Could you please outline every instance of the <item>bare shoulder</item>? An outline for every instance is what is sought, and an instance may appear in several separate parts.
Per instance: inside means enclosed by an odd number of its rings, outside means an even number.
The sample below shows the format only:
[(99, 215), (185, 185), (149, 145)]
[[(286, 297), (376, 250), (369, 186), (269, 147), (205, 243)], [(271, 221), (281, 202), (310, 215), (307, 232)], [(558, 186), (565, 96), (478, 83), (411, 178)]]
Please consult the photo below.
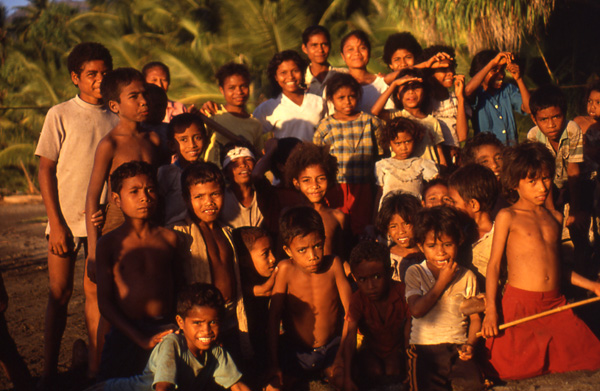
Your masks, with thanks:
[(546, 209), (547, 211), (556, 223), (558, 226), (562, 225), (563, 215), (558, 211), (554, 209), (550, 210)]
[(154, 146), (159, 146), (161, 141), (160, 138), (160, 136), (154, 131), (150, 131), (148, 134), (148, 138), (152, 144), (156, 145)]
[(345, 225), (346, 219), (347, 217), (345, 213), (338, 209), (335, 209), (331, 208), (330, 210), (331, 215), (335, 218), (342, 227)]
[(176, 233), (175, 231), (159, 226), (158, 225), (155, 229), (155, 234), (159, 236), (165, 240), (170, 246), (175, 247), (173, 248), (178, 247), (179, 244), (181, 240), (181, 236)]
[(498, 213), (495, 220), (495, 226), (505, 224), (509, 224), (513, 220), (516, 215), (516, 210), (513, 206), (509, 206), (509, 207), (501, 209)]
[(281, 261), (277, 264), (278, 271), (277, 273), (277, 277), (280, 278), (283, 276), (285, 276), (293, 270), (295, 266), (293, 264), (290, 259), (286, 259)]

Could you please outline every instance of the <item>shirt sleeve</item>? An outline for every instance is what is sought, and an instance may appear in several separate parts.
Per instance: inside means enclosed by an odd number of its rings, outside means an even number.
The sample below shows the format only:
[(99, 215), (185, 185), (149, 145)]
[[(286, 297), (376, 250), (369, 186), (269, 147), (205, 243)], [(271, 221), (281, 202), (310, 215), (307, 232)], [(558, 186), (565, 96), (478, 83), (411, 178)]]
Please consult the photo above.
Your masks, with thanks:
[(432, 161), (428, 159), (421, 159), (422, 170), (423, 178), (426, 182), (432, 179), (438, 175), (438, 169), (435, 163)]
[(422, 296), (426, 293), (421, 289), (421, 280), (419, 270), (419, 265), (411, 265), (407, 270), (405, 276), (405, 295), (406, 299), (412, 296), (417, 295)]
[(385, 160), (379, 160), (381, 161), (377, 161), (375, 165), (375, 169), (376, 185), (379, 186), (383, 187), (384, 186), (385, 176), (385, 172), (383, 168)]
[(583, 137), (581, 129), (574, 121), (569, 121), (567, 128), (568, 135), (569, 139), (569, 156), (568, 163), (581, 163), (584, 161), (583, 152)]
[(273, 125), (268, 122), (266, 116), (267, 118), (266, 110), (267, 112), (267, 102), (269, 101), (266, 101), (262, 103), (253, 111), (252, 116), (254, 117), (261, 123), (264, 134), (265, 133), (271, 132), (273, 129)]
[(175, 336), (168, 335), (155, 347), (148, 362), (148, 366), (154, 373), (154, 379), (152, 383), (153, 390), (157, 383), (164, 382), (176, 385), (177, 373), (177, 368), (179, 352), (179, 346)]
[(313, 138), (313, 144), (321, 146), (326, 144), (325, 139), (328, 133), (328, 130), (326, 124), (326, 119), (322, 119), (319, 123), (314, 133)]
[(534, 141), (538, 141), (537, 136), (539, 129), (537, 126), (532, 127), (527, 134), (527, 140)]
[(433, 128), (432, 126), (433, 134), (433, 141), (434, 145), (437, 145), (444, 142), (444, 138), (441, 126), (439, 120), (435, 119), (433, 122)]
[(242, 375), (237, 368), (233, 360), (227, 351), (219, 347), (217, 347), (213, 352), (217, 360), (217, 365), (213, 374), (213, 377), (216, 383), (227, 389), (236, 384), (241, 379)]
[(62, 145), (65, 138), (65, 130), (61, 118), (53, 106), (48, 112), (45, 118), (38, 144), (35, 151), (35, 156), (44, 157), (57, 163)]

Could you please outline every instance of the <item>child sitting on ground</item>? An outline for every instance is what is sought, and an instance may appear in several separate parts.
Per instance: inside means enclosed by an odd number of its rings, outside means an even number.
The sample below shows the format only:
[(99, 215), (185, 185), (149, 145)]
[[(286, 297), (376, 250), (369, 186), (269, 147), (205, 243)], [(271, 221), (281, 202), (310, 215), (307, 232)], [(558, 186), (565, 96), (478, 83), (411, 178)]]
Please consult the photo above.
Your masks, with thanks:
[[(472, 104), (473, 113), (472, 122), (475, 134), (484, 131), (491, 131), (506, 145), (518, 143), (518, 135), (513, 110), (523, 115), (529, 112), (529, 92), (523, 80), (520, 68), (512, 53), (489, 50), (482, 50), (473, 57), (469, 74), (472, 78), (465, 87), (465, 94)], [(516, 82), (518, 87), (510, 83), (504, 83), (505, 69), (509, 71)]]
[(422, 195), (422, 203), (425, 208), (430, 208), (436, 206), (447, 205), (451, 205), (451, 200), (448, 195), (448, 186), (446, 178), (437, 177), (429, 181), (424, 182), (423, 186)]
[[(410, 325), (410, 316), (406, 302), (404, 284), (392, 280), (389, 252), (385, 245), (368, 241), (359, 243), (351, 252), (350, 261), (352, 275), (358, 286), (358, 291), (352, 295), (348, 312), (346, 316), (342, 341), (344, 360), (344, 390), (356, 389), (355, 382), (361, 385), (363, 389), (378, 383), (385, 383), (389, 376), (395, 377), (394, 381), (400, 383), (405, 374), (405, 341)], [(364, 336), (360, 349), (356, 353), (357, 330)]]
[(421, 194), (423, 181), (428, 181), (437, 176), (438, 170), (434, 162), (430, 160), (412, 156), (415, 145), (420, 143), (421, 139), (426, 131), (421, 125), (409, 119), (400, 117), (392, 120), (382, 127), (379, 137), (379, 144), (384, 151), (392, 150), (392, 157), (377, 161), (375, 165), (376, 184), (377, 186), (376, 205), (381, 205), (381, 200), (388, 192), (399, 190), (413, 195), (420, 198)]
[(347, 216), (341, 210), (330, 208), (325, 197), (327, 191), (335, 185), (338, 168), (336, 158), (328, 152), (328, 147), (320, 147), (310, 143), (302, 143), (295, 147), (286, 162), (285, 175), (289, 186), (298, 190), (305, 198), (304, 204), (308, 204), (320, 214), (325, 228), (325, 240), (324, 255), (339, 255), (343, 260), (347, 259), (348, 252), (344, 243), (347, 231)]
[(113, 327), (107, 335), (102, 353), (99, 377), (106, 379), (117, 377), (127, 377), (141, 374), (154, 346), (172, 331), (177, 282), (180, 261), (177, 234), (153, 223), (152, 218), (157, 206), (156, 180), (153, 167), (146, 162), (134, 161), (120, 165), (110, 176), (113, 203), (122, 210), (125, 221), (120, 227), (102, 236), (97, 244), (97, 273), (98, 301), (101, 314)]
[(476, 223), (478, 235), (476, 242), (472, 244), (472, 269), (478, 277), (478, 281), (481, 286), (485, 286), (485, 279), (488, 262), (490, 257), (492, 240), (494, 232), (494, 224), (490, 214), (495, 204), (499, 189), (498, 181), (492, 171), (486, 167), (476, 164), (469, 164), (461, 167), (451, 175), (448, 181), (449, 196), (452, 201), (452, 206), (468, 215)]
[(183, 262), (183, 275), (187, 284), (201, 282), (214, 284), (224, 297), (226, 312), (221, 321), (222, 343), (237, 360), (240, 355), (249, 356), (251, 351), (248, 335), (247, 321), (243, 300), (238, 259), (231, 235), (231, 230), (218, 221), (223, 205), (223, 196), (225, 188), (224, 178), (220, 170), (215, 164), (207, 162), (197, 162), (188, 166), (182, 173), (181, 182), (183, 197), (188, 206), (188, 218), (175, 224), (173, 229), (183, 233), (190, 250)]
[[(371, 113), (384, 119), (389, 120), (399, 117), (407, 118), (415, 121), (422, 125), (426, 130), (420, 140), (414, 147), (412, 156), (428, 159), (442, 166), (447, 165), (442, 146), (444, 139), (441, 126), (439, 121), (429, 114), (426, 114), (426, 108), (429, 102), (427, 86), (423, 82), (423, 77), (421, 72), (415, 69), (404, 69), (398, 74), (398, 78), (391, 84), (389, 89), (382, 94), (372, 108)], [(395, 110), (384, 110), (384, 105), (391, 96), (394, 103)]]
[[(171, 80), (170, 79), (170, 70), (164, 63), (156, 61), (145, 64), (142, 70), (143, 77), (146, 83), (153, 84), (161, 88), (166, 92), (168, 92)], [(168, 100), (166, 112), (163, 121), (167, 123), (175, 116), (189, 111), (184, 104), (176, 101)]]
[(142, 375), (133, 377), (107, 380), (92, 387), (86, 391), (107, 391), (127, 389), (145, 391), (172, 391), (176, 389), (187, 390), (203, 390), (214, 386), (214, 383), (224, 388), (234, 391), (249, 391), (248, 387), (240, 381), (242, 376), (228, 352), (218, 344), (221, 320), (225, 311), (224, 301), (220, 291), (210, 284), (197, 283), (182, 288), (178, 295), (176, 320), (181, 332), (168, 335), (154, 348)]
[(408, 350), (410, 390), (484, 390), (483, 379), (474, 355), (474, 346), (482, 321), (476, 313), (467, 317), (461, 313), (459, 307), (463, 300), (473, 297), (478, 293), (476, 276), (469, 270), (458, 265), (458, 248), (462, 240), (461, 218), (456, 210), (444, 206), (421, 210), (415, 218), (414, 227), (415, 240), (426, 258), (421, 264), (411, 266), (406, 273), (406, 297), (412, 318), (410, 338), (410, 346)]
[(333, 207), (339, 208), (343, 212), (349, 215), (352, 234), (359, 235), (372, 219), (372, 211), (373, 199), (372, 188), (374, 163), (378, 153), (376, 134), (381, 124), (380, 120), (370, 114), (362, 112), (357, 109), (357, 103), (360, 99), (362, 91), (360, 85), (350, 74), (338, 73), (328, 80), (326, 92), (328, 101), (332, 102), (335, 108), (335, 113), (320, 122), (314, 135), (313, 142), (317, 145), (330, 145), (330, 154), (337, 158), (338, 164), (337, 184), (328, 195), (328, 199)]
[(187, 207), (182, 195), (181, 182), (181, 173), (187, 166), (195, 162), (202, 160), (204, 150), (207, 144), (208, 139), (206, 130), (203, 122), (199, 116), (189, 113), (184, 113), (173, 117), (168, 125), (167, 136), (171, 150), (177, 157), (175, 162), (169, 165), (164, 165), (158, 168), (158, 175), (159, 193), (162, 199), (163, 206), (164, 210), (163, 215), (164, 225), (169, 226), (180, 220), (184, 220), (187, 216)]
[[(562, 216), (558, 212), (545, 209), (546, 199), (549, 195), (554, 175), (554, 158), (544, 145), (534, 142), (526, 142), (505, 152), (501, 179), (503, 187), (510, 195), (509, 201), (515, 201), (513, 205), (500, 211), (496, 218), (490, 260), (488, 264), (486, 279), (486, 308), (482, 331), (489, 354), (489, 359), (495, 374), (502, 379), (519, 379), (541, 375), (547, 373), (600, 368), (600, 342), (584, 323), (570, 309), (550, 316), (530, 321), (507, 329), (499, 337), (497, 301), (499, 273), (502, 259), (507, 258), (508, 279), (502, 299), (502, 321), (508, 322), (547, 310), (565, 305), (567, 299), (559, 292), (561, 279), (560, 275), (561, 265), (559, 250)], [(600, 283), (590, 281), (571, 271), (566, 278), (573, 284), (600, 294)]]
[[(269, 314), (268, 344), (269, 354), (268, 389), (279, 389), (283, 386), (288, 387), (297, 378), (323, 371), (330, 377), (334, 375), (332, 367), (339, 347), (342, 322), (340, 300), (347, 313), (351, 293), (351, 289), (344, 272), (341, 261), (338, 257), (324, 255), (325, 230), (320, 215), (311, 207), (297, 207), (289, 210), (283, 214), (280, 220), (280, 234), (284, 243), (284, 249), (290, 259), (279, 262), (275, 285), (273, 289)], [(282, 319), (285, 332), (280, 339), (280, 323)]]
[(391, 261), (392, 273), (392, 279), (396, 281), (403, 281), (407, 269), (412, 265), (422, 261), (422, 254), (419, 250), (414, 241), (413, 228), (414, 217), (422, 207), (420, 200), (412, 195), (400, 192), (391, 192), (383, 198), (379, 211), (377, 215), (376, 224), (378, 231), (392, 244), (389, 249)]

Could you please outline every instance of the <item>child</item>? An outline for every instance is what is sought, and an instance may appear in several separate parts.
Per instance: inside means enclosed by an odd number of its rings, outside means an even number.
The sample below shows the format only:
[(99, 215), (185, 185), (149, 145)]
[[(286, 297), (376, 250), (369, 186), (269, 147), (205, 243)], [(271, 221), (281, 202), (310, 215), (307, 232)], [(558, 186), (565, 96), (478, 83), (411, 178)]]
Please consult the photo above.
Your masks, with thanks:
[(172, 318), (174, 314), (175, 290), (178, 277), (179, 255), (177, 234), (153, 223), (152, 218), (157, 206), (156, 181), (153, 167), (146, 162), (132, 161), (120, 166), (112, 173), (110, 179), (113, 202), (123, 213), (125, 221), (120, 227), (102, 236), (97, 245), (97, 269), (98, 301), (101, 314), (113, 326), (105, 340), (99, 375), (102, 379), (133, 376), (142, 373), (153, 347), (172, 331)]
[[(153, 84), (163, 89), (166, 94), (170, 85), (170, 70), (164, 63), (156, 61), (148, 63), (142, 68), (142, 73), (146, 83)], [(182, 103), (174, 101), (168, 100), (168, 104), (163, 122), (169, 122), (176, 115), (188, 112), (188, 109)]]
[(304, 91), (304, 75), (306, 64), (297, 52), (290, 50), (286, 50), (274, 55), (267, 67), (267, 73), (272, 85), (278, 96), (262, 103), (253, 111), (253, 116), (261, 122), (265, 133), (273, 132), (274, 138), (295, 137), (305, 141), (312, 141), (314, 129), (325, 114), (326, 108), (322, 97)]
[[(106, 104), (112, 112), (119, 116), (119, 123), (99, 142), (94, 158), (94, 164), (89, 182), (85, 208), (88, 239), (88, 246), (90, 254), (88, 258), (88, 274), (93, 277), (95, 270), (95, 256), (98, 231), (91, 219), (92, 214), (99, 210), (101, 196), (105, 182), (113, 171), (123, 163), (131, 161), (143, 161), (158, 166), (160, 159), (160, 136), (154, 132), (143, 132), (140, 124), (148, 117), (149, 111), (144, 95), (145, 91), (143, 76), (140, 72), (132, 68), (119, 68), (107, 74), (102, 82), (101, 90)], [(102, 232), (104, 234), (120, 226), (124, 220), (123, 214), (111, 200), (106, 211), (106, 219)]]
[[(79, 250), (83, 247), (87, 258), (85, 207), (85, 196), (92, 171), (94, 150), (100, 141), (118, 122), (118, 117), (104, 106), (100, 86), (105, 74), (112, 69), (112, 57), (105, 47), (98, 43), (86, 42), (74, 47), (68, 57), (67, 63), (72, 82), (79, 90), (78, 95), (72, 99), (51, 108), (48, 112), (35, 153), (40, 158), (39, 173), (40, 190), (45, 204), (48, 221), (46, 232), (48, 243), (49, 296), (46, 310), (44, 340), (44, 365), (41, 384), (48, 386), (55, 381), (61, 340), (66, 325), (68, 304), (73, 288), (73, 266)], [(85, 313), (89, 344), (88, 377), (95, 377), (98, 367), (96, 337), (99, 318), (95, 284), (87, 278), (87, 271), (84, 276), (84, 288), (86, 299)]]
[(145, 130), (156, 132), (161, 138), (161, 142), (165, 148), (168, 144), (167, 133), (168, 124), (163, 122), (168, 104), (168, 99), (165, 91), (161, 88), (153, 84), (146, 83), (145, 86), (146, 91), (145, 96), (146, 102), (148, 106), (148, 116), (142, 125)]
[[(298, 207), (289, 210), (282, 215), (280, 222), (280, 234), (284, 243), (284, 250), (291, 259), (280, 261), (273, 291), (269, 313), (268, 345), (270, 362), (269, 379), (269, 388), (281, 389), (282, 385), (287, 386), (288, 380), (283, 382), (280, 364), (286, 376), (296, 377), (305, 376), (312, 372), (326, 370), (328, 377), (333, 375), (332, 367), (340, 341), (341, 327), (341, 316), (340, 299), (346, 313), (350, 302), (351, 289), (345, 275), (340, 258), (333, 256), (324, 256), (323, 252), (325, 235), (322, 219), (314, 209), (307, 207)], [(282, 318), (285, 331), (279, 342), (280, 322)], [(278, 351), (284, 354), (280, 363)], [(281, 342), (283, 349), (277, 349)]]
[(491, 250), (492, 239), (494, 232), (494, 225), (491, 214), (499, 192), (499, 187), (497, 179), (491, 170), (484, 166), (472, 163), (461, 167), (451, 175), (448, 181), (448, 194), (452, 202), (452, 206), (468, 215), (476, 223), (478, 232), (477, 241), (472, 244), (472, 265), (480, 283), (484, 283)]
[[(513, 54), (506, 52), (498, 52), (494, 50), (482, 50), (472, 58), (470, 73), (471, 79), (465, 87), (465, 95), (471, 101), (474, 115), (472, 119), (475, 134), (484, 131), (491, 131), (506, 145), (518, 143), (518, 136), (513, 111), (523, 114), (529, 113), (529, 92), (523, 80), (519, 65), (515, 61)], [(503, 83), (506, 68), (516, 81), (518, 88), (509, 83)]]
[[(425, 113), (426, 107), (428, 103), (428, 92), (423, 81), (421, 72), (414, 69), (404, 69), (398, 74), (398, 78), (391, 84), (389, 89), (384, 92), (373, 106), (371, 113), (384, 119), (393, 119), (399, 117), (407, 118), (415, 121), (422, 125), (426, 130), (420, 142), (414, 147), (413, 156), (428, 159), (442, 166), (447, 165), (442, 146), (444, 139), (441, 128), (440, 122), (432, 116)], [(384, 110), (386, 103), (391, 96), (396, 110)]]
[(582, 133), (585, 135), (590, 127), (598, 127), (598, 121), (600, 118), (600, 81), (596, 81), (591, 84), (587, 88), (585, 97), (586, 107), (587, 116), (579, 116), (573, 119), (580, 127), (582, 129)]
[(328, 147), (321, 147), (308, 143), (302, 143), (295, 147), (286, 162), (285, 173), (289, 186), (295, 188), (305, 197), (305, 201), (321, 215), (325, 229), (325, 240), (324, 255), (338, 255), (346, 260), (348, 253), (344, 244), (347, 227), (347, 216), (341, 210), (330, 208), (325, 197), (327, 191), (335, 185), (338, 168), (336, 158), (329, 154)]
[(436, 206), (447, 205), (451, 205), (451, 200), (448, 194), (448, 188), (447, 179), (438, 177), (430, 181), (425, 182), (423, 186), (422, 197), (422, 203), (425, 208), (430, 208)]
[(158, 172), (158, 177), (159, 193), (161, 197), (164, 209), (163, 218), (165, 226), (170, 226), (176, 222), (185, 219), (187, 215), (187, 207), (182, 195), (181, 182), (181, 173), (187, 166), (202, 159), (208, 140), (206, 129), (203, 122), (199, 116), (189, 113), (185, 113), (174, 116), (168, 124), (167, 133), (167, 139), (172, 152), (176, 155), (176, 161), (172, 164), (159, 167)]
[(438, 170), (435, 164), (430, 160), (412, 156), (415, 144), (419, 144), (425, 130), (418, 123), (406, 118), (399, 117), (390, 121), (384, 126), (379, 134), (379, 144), (383, 150), (392, 150), (392, 157), (377, 161), (375, 165), (375, 172), (377, 189), (376, 204), (381, 206), (380, 199), (391, 191), (400, 190), (420, 198), (423, 181), (428, 181), (437, 176)]
[(330, 65), (328, 61), (329, 51), (330, 53), (331, 43), (329, 31), (325, 27), (318, 25), (314, 25), (305, 29), (302, 35), (302, 50), (307, 56), (310, 62), (305, 74), (305, 83), (307, 86), (307, 92), (322, 96), (324, 91), (324, 86), (328, 79), (337, 72), (343, 71), (339, 68), (335, 68)]
[(480, 132), (466, 142), (461, 155), (461, 164), (465, 165), (473, 163), (482, 165), (490, 169), (496, 176), (499, 181), (500, 178), (500, 174), (502, 167), (503, 156), (502, 158), (504, 146), (492, 132)]
[(478, 313), (468, 316), (462, 315), (459, 309), (461, 302), (477, 294), (477, 281), (475, 275), (469, 270), (458, 265), (457, 252), (462, 239), (461, 219), (454, 209), (444, 206), (421, 210), (414, 219), (414, 239), (426, 258), (421, 264), (411, 266), (406, 273), (406, 297), (412, 318), (410, 338), (410, 346), (408, 350), (410, 390), (450, 390), (454, 389), (469, 390), (484, 390), (483, 380), (474, 356), (474, 346), (481, 323)]
[[(249, 95), (251, 77), (247, 67), (241, 64), (229, 63), (220, 67), (215, 75), (221, 92), (225, 100), (225, 105), (218, 105), (213, 102), (208, 102), (203, 105), (203, 112), (207, 115), (215, 114), (212, 118), (236, 135), (242, 137), (254, 146), (256, 151), (262, 151), (264, 145), (262, 124), (247, 112), (246, 105)], [(210, 142), (204, 159), (220, 166), (223, 146), (232, 141), (217, 131), (213, 131)]]
[(190, 250), (183, 262), (183, 275), (187, 284), (198, 282), (212, 283), (219, 289), (225, 300), (226, 313), (221, 323), (222, 342), (236, 358), (242, 354), (247, 357), (252, 353), (247, 333), (248, 329), (246, 315), (243, 300), (238, 259), (231, 236), (231, 230), (218, 222), (222, 210), (225, 185), (222, 173), (215, 164), (207, 162), (197, 162), (188, 166), (182, 173), (181, 182), (183, 197), (188, 207), (188, 218), (175, 224), (174, 229), (184, 234)]
[(176, 320), (181, 332), (168, 335), (154, 348), (142, 375), (130, 378), (112, 379), (94, 386), (86, 391), (108, 391), (125, 389), (167, 391), (178, 389), (187, 390), (201, 390), (213, 387), (215, 383), (224, 388), (234, 391), (249, 391), (248, 387), (240, 381), (242, 376), (228, 352), (217, 343), (220, 332), (220, 321), (225, 311), (223, 298), (219, 290), (210, 284), (196, 283), (183, 288), (178, 295)]
[[(565, 297), (559, 293), (561, 264), (559, 252), (562, 216), (558, 212), (545, 209), (545, 203), (550, 191), (554, 172), (554, 159), (546, 147), (537, 142), (528, 142), (509, 149), (505, 154), (501, 178), (503, 187), (510, 195), (509, 201), (515, 201), (513, 205), (500, 211), (496, 219), (490, 259), (487, 270), (486, 283), (486, 308), (482, 331), (489, 353), (490, 363), (500, 379), (519, 379), (541, 375), (545, 373), (600, 368), (600, 342), (581, 320), (568, 310), (506, 329), (502, 335), (498, 336), (498, 325), (497, 296), (500, 265), (505, 256), (508, 270), (508, 279), (502, 299), (502, 320), (508, 322), (567, 304)], [(571, 271), (568, 276), (571, 283), (600, 294), (600, 283), (590, 281)]]
[(378, 151), (375, 137), (381, 123), (379, 119), (369, 114), (357, 110), (357, 103), (361, 97), (361, 86), (350, 74), (338, 73), (329, 79), (326, 91), (328, 101), (332, 102), (335, 108), (335, 113), (320, 122), (314, 135), (313, 142), (317, 145), (329, 145), (331, 154), (337, 158), (339, 170), (336, 178), (338, 183), (329, 199), (333, 207), (339, 207), (342, 211), (350, 216), (350, 224), (353, 234), (358, 235), (371, 222), (373, 199), (372, 188), (374, 163)]
[[(385, 245), (368, 241), (359, 243), (351, 252), (350, 261), (353, 276), (358, 286), (358, 291), (352, 294), (348, 313), (346, 317), (342, 342), (344, 358), (344, 390), (357, 389), (353, 382), (357, 380), (363, 387), (372, 386), (374, 382), (382, 382), (382, 377), (395, 376), (400, 381), (404, 376), (405, 361), (404, 357), (405, 337), (410, 327), (410, 316), (406, 302), (404, 284), (391, 279), (390, 254)], [(358, 329), (364, 337), (361, 347), (355, 355)], [(353, 372), (353, 368), (359, 369)]]
[(400, 192), (390, 192), (383, 199), (376, 220), (376, 225), (379, 232), (387, 237), (388, 241), (392, 243), (389, 250), (390, 254), (392, 270), (392, 279), (396, 281), (403, 281), (407, 268), (413, 264), (418, 263), (422, 261), (422, 255), (414, 241), (413, 226), (415, 216), (422, 207), (420, 200), (416, 197), (412, 195)]

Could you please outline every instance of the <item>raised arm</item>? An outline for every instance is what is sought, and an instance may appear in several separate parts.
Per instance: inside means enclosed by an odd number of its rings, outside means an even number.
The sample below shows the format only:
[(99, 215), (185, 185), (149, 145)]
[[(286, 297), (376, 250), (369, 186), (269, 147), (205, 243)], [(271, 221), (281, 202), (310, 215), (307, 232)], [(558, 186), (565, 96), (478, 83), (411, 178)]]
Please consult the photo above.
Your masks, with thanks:
[(481, 85), (489, 71), (496, 67), (507, 63), (512, 54), (508, 52), (501, 52), (477, 73), (468, 82), (465, 87), (465, 94), (467, 98), (470, 98), (480, 85)]
[(273, 288), (269, 310), (268, 326), (267, 331), (267, 344), (269, 360), (269, 364), (267, 372), (267, 390), (277, 390), (282, 388), (282, 374), (279, 367), (278, 356), (278, 340), (280, 328), (280, 323), (285, 300), (285, 296), (287, 292), (287, 280), (290, 269), (289, 261), (282, 261), (279, 265), (279, 271), (275, 280), (275, 284)]
[(526, 113), (530, 113), (529, 101), (530, 99), (530, 94), (523, 80), (520, 69), (519, 65), (515, 62), (514, 62), (512, 57), (509, 57), (508, 60), (507, 70), (509, 71), (516, 82), (520, 92), (522, 101), (521, 110)]
[(72, 234), (66, 223), (59, 204), (58, 189), (56, 173), (57, 162), (41, 156), (39, 163), (39, 167), (38, 178), (42, 197), (46, 210), (50, 227), (50, 231), (48, 243), (48, 248), (51, 253), (60, 256), (66, 255), (70, 250)]
[(467, 139), (468, 131), (468, 125), (465, 104), (465, 75), (455, 75), (454, 84), (455, 90), (455, 94), (457, 98), (458, 103), (457, 112), (457, 116), (456, 129), (459, 142), (463, 142)]
[(371, 114), (379, 117), (385, 120), (387, 119), (387, 115), (384, 109), (385, 105), (394, 92), (405, 84), (415, 81), (422, 82), (422, 79), (410, 76), (406, 76), (399, 79), (394, 80), (390, 85), (388, 89), (383, 92), (379, 97), (371, 109)]

